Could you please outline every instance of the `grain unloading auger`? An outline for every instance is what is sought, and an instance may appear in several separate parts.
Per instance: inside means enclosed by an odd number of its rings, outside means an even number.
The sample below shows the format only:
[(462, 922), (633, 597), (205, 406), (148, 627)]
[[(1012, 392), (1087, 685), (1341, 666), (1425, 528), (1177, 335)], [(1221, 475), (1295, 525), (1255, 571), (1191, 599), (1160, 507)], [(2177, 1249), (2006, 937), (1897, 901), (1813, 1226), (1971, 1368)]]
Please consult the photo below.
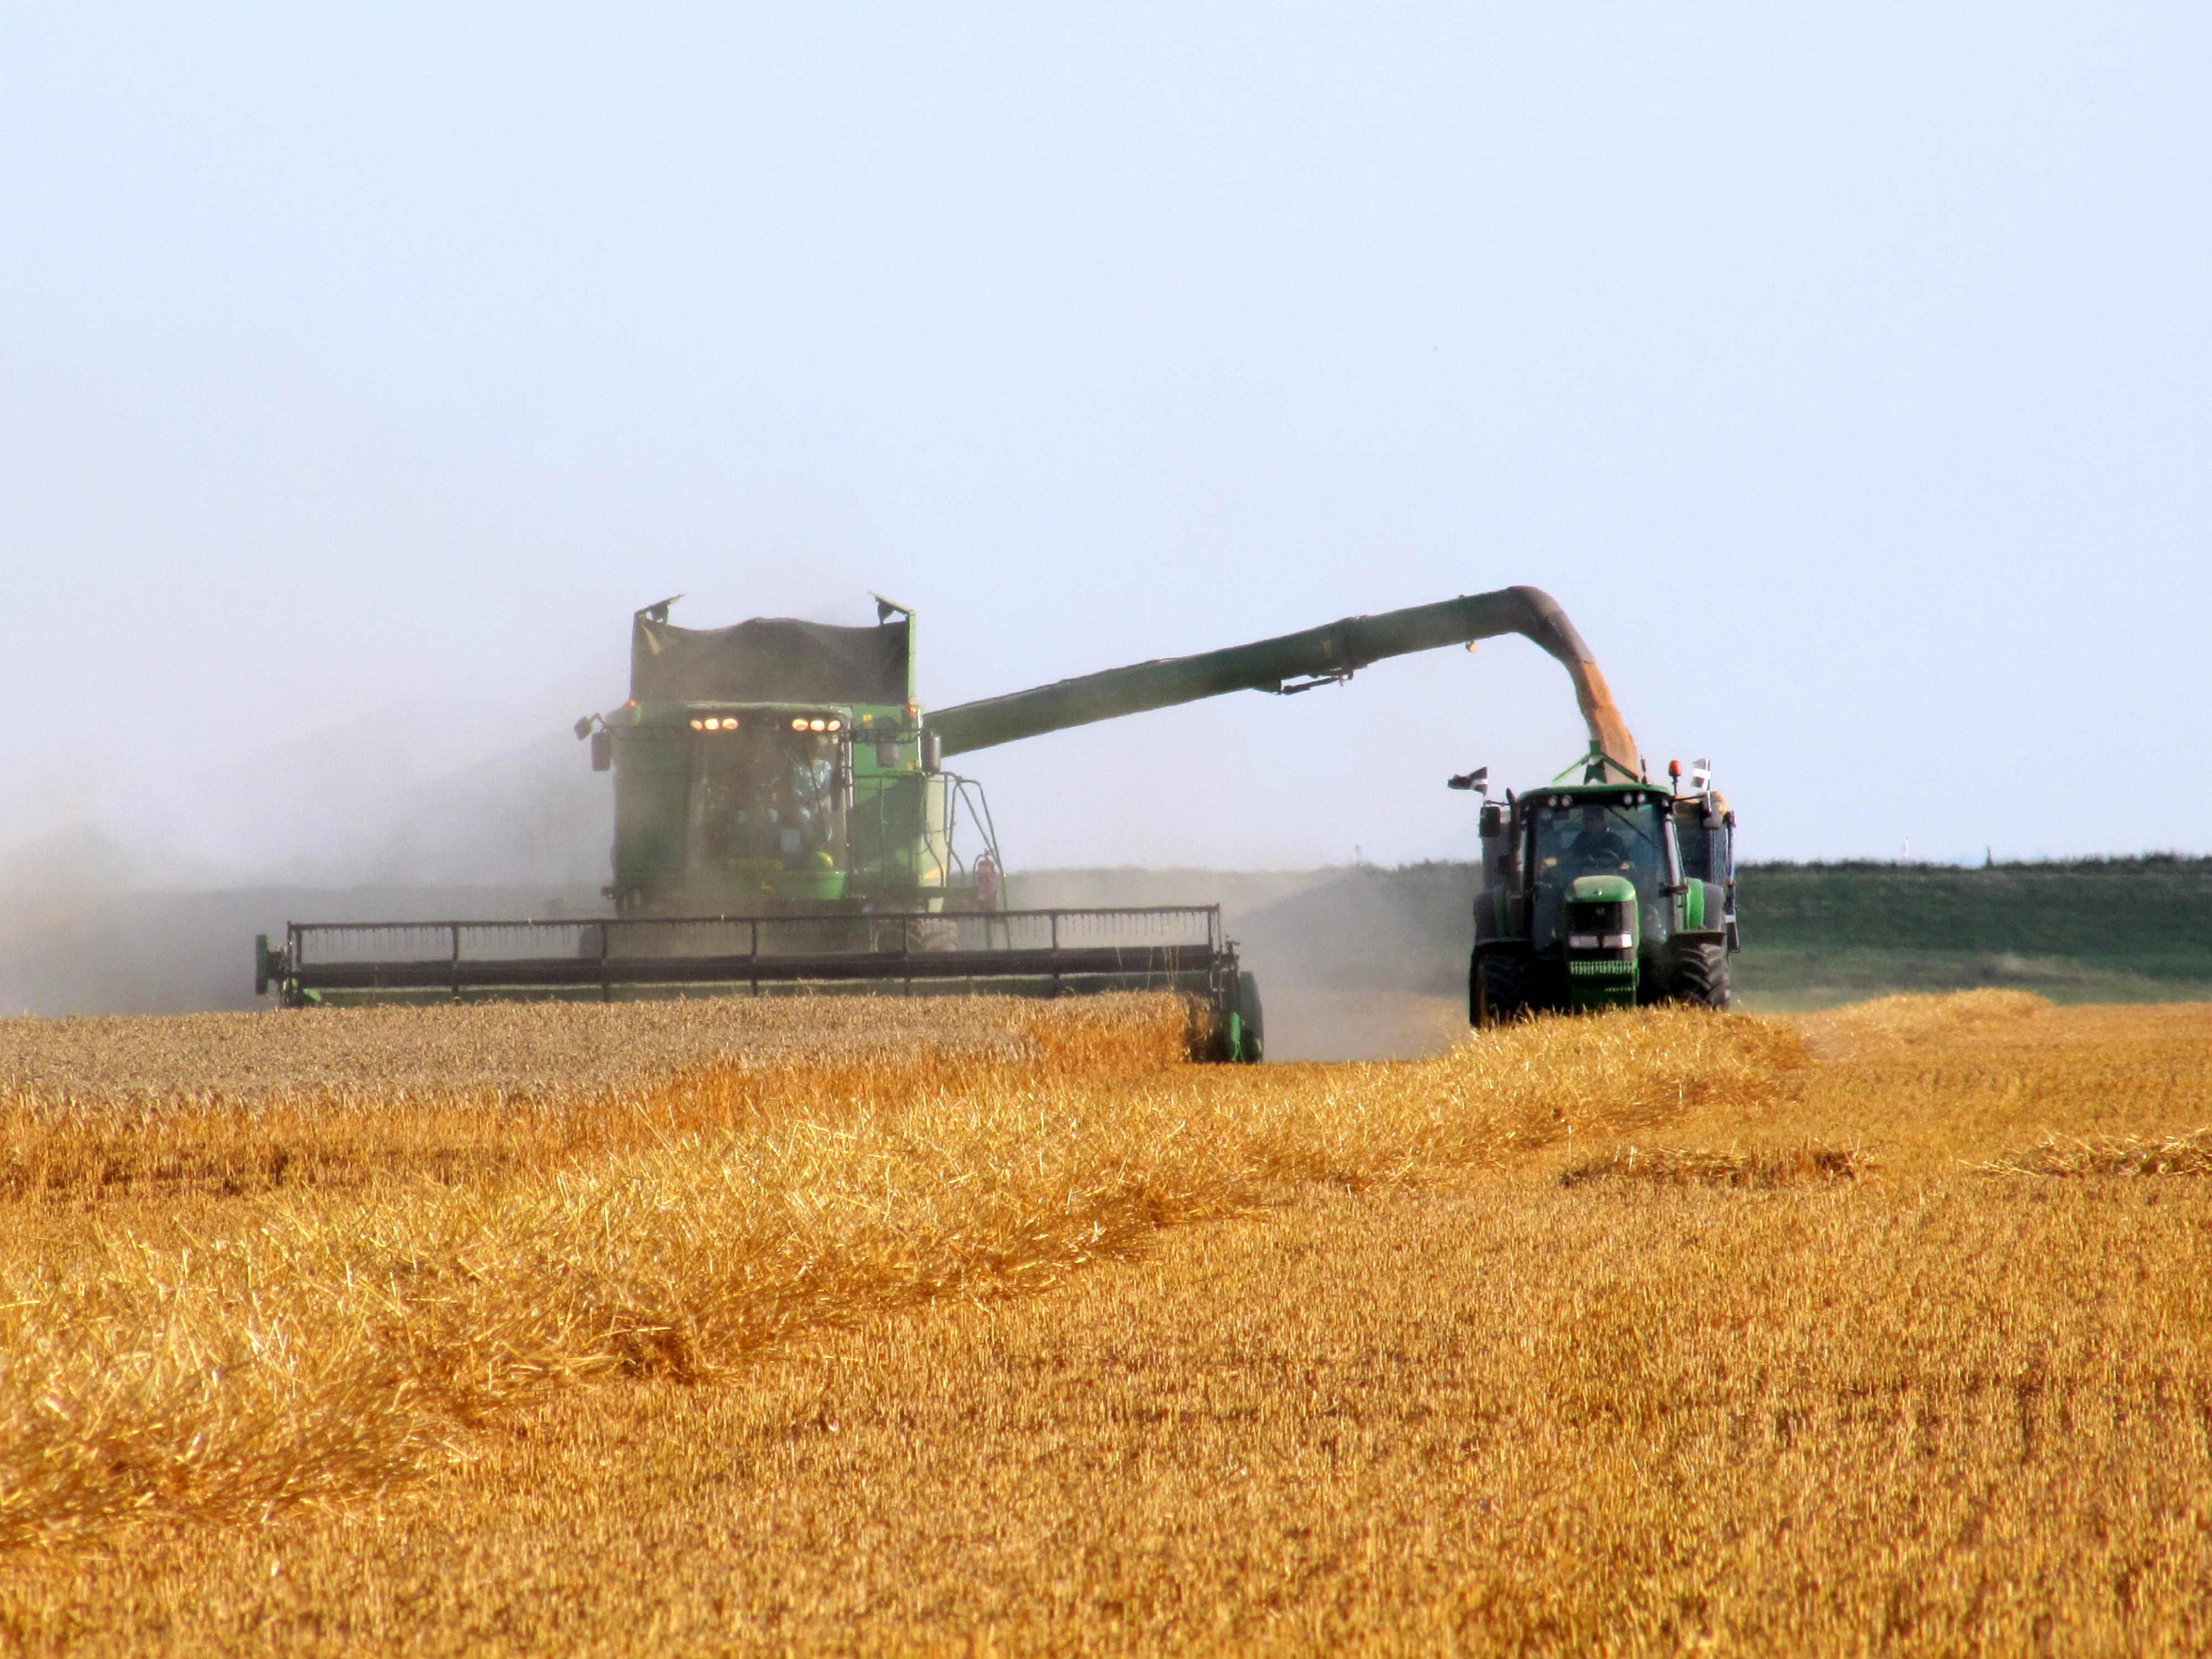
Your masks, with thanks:
[(879, 598), (875, 627), (842, 627), (763, 617), (709, 631), (672, 625), (666, 600), (634, 616), (629, 700), (577, 723), (597, 769), (614, 772), (617, 807), (611, 916), (558, 921), (291, 925), (283, 947), (258, 943), (257, 982), (290, 1003), (783, 993), (839, 988), (916, 994), (991, 990), (1044, 995), (1125, 988), (1174, 988), (1193, 1000), (1194, 1046), (1209, 1058), (1255, 1060), (1261, 1051), (1259, 999), (1214, 907), (1028, 911), (1005, 908), (996, 839), (981, 786), (944, 768), (946, 757), (1042, 733), (1246, 689), (1287, 695), (1338, 682), (1386, 658), (1516, 632), (1529, 638), (1567, 666), (1590, 734), (1592, 775), (1639, 777), (1633, 743), (1590, 653), (1556, 604), (1535, 588), (1515, 587), (1327, 626), (1190, 657), (1149, 661), (924, 714), (916, 696), (913, 612)]

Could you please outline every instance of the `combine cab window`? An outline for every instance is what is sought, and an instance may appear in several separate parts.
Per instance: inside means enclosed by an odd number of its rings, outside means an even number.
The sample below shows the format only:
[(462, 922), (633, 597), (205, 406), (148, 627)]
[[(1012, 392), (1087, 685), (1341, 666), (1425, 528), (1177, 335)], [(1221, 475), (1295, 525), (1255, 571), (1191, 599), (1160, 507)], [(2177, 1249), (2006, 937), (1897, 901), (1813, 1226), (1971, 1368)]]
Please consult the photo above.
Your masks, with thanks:
[(1665, 877), (1662, 807), (1653, 801), (1632, 804), (1547, 805), (1537, 809), (1533, 833), (1531, 876), (1534, 883), (1534, 933), (1539, 949), (1559, 940), (1566, 887), (1579, 877), (1604, 874), (1622, 875), (1634, 884), (1643, 911), (1643, 934), (1647, 944), (1664, 938), (1664, 911), (1660, 901)]
[(697, 872), (836, 868), (844, 864), (845, 823), (842, 734), (751, 729), (705, 735), (695, 740), (688, 842), (689, 867)]

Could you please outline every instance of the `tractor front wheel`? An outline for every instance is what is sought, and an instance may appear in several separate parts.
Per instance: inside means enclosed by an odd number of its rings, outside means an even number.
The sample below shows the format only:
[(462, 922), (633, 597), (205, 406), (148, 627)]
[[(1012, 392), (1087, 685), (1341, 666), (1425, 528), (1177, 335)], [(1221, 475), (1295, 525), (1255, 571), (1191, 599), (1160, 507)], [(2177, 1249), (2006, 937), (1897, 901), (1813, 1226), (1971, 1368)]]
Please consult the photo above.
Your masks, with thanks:
[(1531, 966), (1527, 958), (1516, 951), (1494, 950), (1474, 956), (1470, 967), (1470, 1023), (1477, 1026), (1496, 1025), (1526, 1017), (1529, 1012), (1531, 988)]
[(1674, 962), (1674, 1000), (1687, 1005), (1725, 1011), (1732, 1003), (1727, 952), (1723, 945), (1700, 942), (1680, 947)]

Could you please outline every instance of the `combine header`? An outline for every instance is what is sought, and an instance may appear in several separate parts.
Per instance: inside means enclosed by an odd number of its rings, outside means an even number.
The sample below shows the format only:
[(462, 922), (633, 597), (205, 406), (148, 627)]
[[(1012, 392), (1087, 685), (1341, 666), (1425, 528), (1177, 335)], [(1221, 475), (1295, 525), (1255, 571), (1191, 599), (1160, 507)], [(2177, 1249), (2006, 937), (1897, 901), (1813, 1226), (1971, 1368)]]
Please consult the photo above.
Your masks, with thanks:
[(596, 769), (614, 774), (616, 827), (609, 917), (551, 922), (446, 921), (404, 924), (292, 924), (282, 946), (257, 942), (257, 986), (290, 1004), (532, 997), (597, 998), (864, 990), (915, 994), (994, 991), (1045, 995), (1141, 988), (1176, 990), (1194, 1005), (1194, 1052), (1204, 1058), (1254, 1060), (1261, 1055), (1261, 1004), (1215, 908), (1010, 911), (1004, 907), (1001, 857), (981, 786), (945, 768), (947, 757), (1057, 730), (1243, 690), (1286, 696), (1349, 680), (1360, 667), (1394, 656), (1518, 632), (1563, 662), (1599, 755), (1626, 771), (1633, 745), (1592, 656), (1556, 604), (1536, 589), (1515, 586), (1188, 657), (1142, 663), (927, 714), (916, 697), (913, 611), (878, 596), (876, 626), (843, 627), (765, 617), (705, 631), (671, 624), (669, 599), (634, 616), (629, 701), (576, 723)]
[(912, 995), (988, 992), (1047, 997), (1122, 989), (1176, 990), (1208, 1017), (1194, 1023), (1193, 1048), (1200, 1058), (1258, 1058), (1258, 1000), (1214, 907), (654, 917), (538, 921), (291, 924), (281, 950), (258, 941), (258, 990), (279, 989), (288, 1005), (561, 998), (615, 1000), (644, 996), (752, 994), (835, 989)]

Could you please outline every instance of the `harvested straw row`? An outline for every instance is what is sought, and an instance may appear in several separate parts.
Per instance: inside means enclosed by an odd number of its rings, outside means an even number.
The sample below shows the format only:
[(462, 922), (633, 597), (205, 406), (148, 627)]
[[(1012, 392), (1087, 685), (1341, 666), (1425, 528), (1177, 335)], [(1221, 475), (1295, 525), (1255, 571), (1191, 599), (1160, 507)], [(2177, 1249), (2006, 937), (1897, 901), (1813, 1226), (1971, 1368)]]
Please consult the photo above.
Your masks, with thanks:
[[(1015, 999), (922, 999), (836, 996), (673, 1000), (607, 1004), (567, 1002), (276, 1011), (156, 1018), (0, 1020), (0, 1093), (60, 1104), (171, 1107), (182, 1103), (234, 1104), (311, 1097), (431, 1104), (461, 1096), (510, 1103), (638, 1088), (676, 1073), (716, 1061), (750, 1066), (896, 1058), (926, 1045), (941, 1052), (1018, 1059), (1036, 1040), (1035, 1004)], [(1109, 998), (1103, 1018), (1111, 1025), (1122, 1000)]]
[(1326, 1180), (1351, 1187), (1438, 1181), (1565, 1138), (1638, 1131), (1705, 1101), (1754, 1098), (1799, 1057), (1793, 1037), (1752, 1021), (1664, 1012), (1528, 1027), (1472, 1040), (1447, 1059), (1423, 1066), (1279, 1069), (1268, 1079), (1148, 1063), (1170, 1036), (1100, 1023), (1060, 1035), (1058, 1063), (888, 1066), (840, 1098), (809, 1068), (705, 1068), (670, 1082), (636, 1115), (661, 1133), (537, 1169), (508, 1164), (447, 1189), (416, 1181), (176, 1206), (166, 1248), (112, 1224), (58, 1216), (0, 1255), (0, 1540), (19, 1545), (98, 1531), (132, 1515), (233, 1516), (384, 1484), (437, 1456), (469, 1423), (544, 1391), (609, 1373), (712, 1376), (792, 1334), (947, 1294), (1002, 1294), (1045, 1285), (1089, 1261), (1139, 1249), (1153, 1228), (1265, 1204), (1290, 1183)]
[(2048, 1134), (2033, 1146), (1970, 1166), (1988, 1174), (2044, 1176), (2076, 1178), (2101, 1176), (2212, 1176), (2212, 1128), (2201, 1128), (2185, 1134), (2162, 1137), (2111, 1136), (2080, 1138)]
[[(1047, 1006), (1012, 998), (941, 1005), (942, 1037), (916, 1038), (912, 1004), (900, 999), (823, 999), (811, 1046), (801, 1044), (805, 1005), (734, 1003), (738, 1015), (673, 1019), (668, 1003), (586, 1009), (611, 1047), (634, 1025), (642, 1051), (662, 1057), (627, 1085), (608, 1065), (565, 1071), (574, 1006), (359, 1011), (372, 1024), (364, 1036), (336, 1023), (356, 1015), (308, 1012), (314, 1027), (253, 1026), (253, 1016), (225, 1017), (212, 1047), (201, 1018), (104, 1023), (131, 1026), (129, 1067), (82, 1066), (59, 1075), (135, 1076), (172, 1045), (183, 1085), (166, 1097), (129, 1092), (88, 1097), (57, 1090), (52, 1071), (25, 1088), (0, 1091), (0, 1200), (82, 1206), (201, 1194), (234, 1198), (280, 1190), (369, 1190), (410, 1179), (452, 1187), (519, 1170), (538, 1172), (769, 1120), (894, 1104), (914, 1094), (982, 1089), (1010, 1071), (1043, 1070), (1067, 1080), (1137, 1075), (1180, 1063), (1185, 1053), (1185, 1008), (1175, 997), (1128, 995)], [(361, 1065), (397, 1037), (377, 1024), (390, 1012), (435, 1055), (461, 1054), (490, 1015), (495, 1063), (456, 1062), (455, 1081), (440, 1089), (422, 1086), (419, 1055), (332, 1083), (329, 1048)], [(258, 1063), (258, 1089), (225, 1094), (205, 1088), (207, 1079), (246, 1076)], [(694, 1041), (693, 1059), (679, 1072), (664, 1067), (672, 1032)], [(769, 1047), (732, 1053), (718, 1046), (769, 1029)], [(285, 1039), (250, 1062), (270, 1028)], [(885, 1030), (908, 1041), (884, 1048)], [(542, 1013), (543, 1032), (522, 1016)]]
[(1852, 1182), (1871, 1171), (1873, 1161), (1862, 1150), (1818, 1143), (1719, 1151), (1704, 1148), (1642, 1148), (1631, 1145), (1602, 1156), (1577, 1162), (1560, 1173), (1560, 1185), (1573, 1188), (1600, 1182), (1633, 1182), (1662, 1187), (1727, 1188), (1771, 1190), (1811, 1183)]

